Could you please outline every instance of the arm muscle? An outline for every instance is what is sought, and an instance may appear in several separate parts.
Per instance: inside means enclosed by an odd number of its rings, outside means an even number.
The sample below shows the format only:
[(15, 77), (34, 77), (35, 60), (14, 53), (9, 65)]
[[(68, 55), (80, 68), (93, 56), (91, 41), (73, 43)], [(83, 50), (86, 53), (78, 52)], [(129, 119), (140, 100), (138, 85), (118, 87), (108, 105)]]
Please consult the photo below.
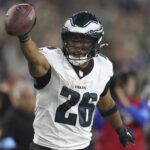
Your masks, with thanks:
[[(100, 99), (98, 103), (98, 105), (100, 112), (106, 112), (112, 109), (115, 105), (115, 103), (111, 96), (110, 92), (108, 91), (106, 95), (101, 98)], [(123, 125), (122, 122), (119, 112), (118, 111), (114, 113), (105, 117), (105, 120), (110, 123), (113, 128), (115, 129), (119, 128)]]
[(39, 52), (37, 47), (35, 43), (30, 39), (28, 41), (24, 43), (20, 43), (20, 45), (24, 55), (26, 58), (28, 62), (29, 70), (32, 76), (37, 77), (43, 76), (48, 71), (50, 66), (47, 60), (44, 56), (44, 55)]

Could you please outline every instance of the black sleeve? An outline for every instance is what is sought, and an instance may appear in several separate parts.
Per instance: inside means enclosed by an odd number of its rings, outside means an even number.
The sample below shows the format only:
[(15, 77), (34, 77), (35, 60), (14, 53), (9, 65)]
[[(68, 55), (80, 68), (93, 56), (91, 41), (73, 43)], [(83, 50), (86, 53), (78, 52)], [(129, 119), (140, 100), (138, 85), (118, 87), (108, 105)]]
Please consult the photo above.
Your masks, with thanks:
[(34, 77), (34, 87), (37, 89), (41, 89), (45, 87), (49, 82), (51, 78), (51, 67), (46, 74), (44, 76), (40, 77)]
[(109, 80), (106, 85), (104, 90), (103, 91), (100, 96), (101, 97), (105, 96), (109, 89), (110, 83), (112, 81)]

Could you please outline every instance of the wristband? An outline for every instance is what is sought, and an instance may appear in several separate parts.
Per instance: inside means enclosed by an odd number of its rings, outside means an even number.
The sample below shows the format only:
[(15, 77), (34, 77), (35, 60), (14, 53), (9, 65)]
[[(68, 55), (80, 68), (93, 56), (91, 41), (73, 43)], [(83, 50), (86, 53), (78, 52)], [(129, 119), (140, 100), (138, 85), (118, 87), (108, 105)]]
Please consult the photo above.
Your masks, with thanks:
[(106, 117), (111, 115), (117, 112), (118, 110), (115, 104), (114, 107), (107, 111), (103, 112), (99, 109), (100, 112), (103, 117)]
[(18, 36), (20, 42), (23, 43), (27, 42), (30, 38), (30, 34), (29, 33), (25, 33), (25, 34)]

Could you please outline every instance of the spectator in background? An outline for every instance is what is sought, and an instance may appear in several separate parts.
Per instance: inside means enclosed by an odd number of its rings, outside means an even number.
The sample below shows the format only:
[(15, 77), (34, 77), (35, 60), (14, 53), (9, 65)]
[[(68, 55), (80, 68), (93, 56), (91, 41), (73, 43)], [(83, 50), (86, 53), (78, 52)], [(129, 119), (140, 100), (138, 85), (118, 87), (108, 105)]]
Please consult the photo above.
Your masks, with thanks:
[[(150, 116), (147, 104), (148, 103), (144, 100), (140, 99), (140, 98), (135, 96), (136, 86), (137, 88), (136, 77), (136, 73), (132, 71), (124, 71), (126, 72), (122, 72), (112, 80), (111, 86), (111, 90), (112, 94), (113, 95), (123, 119), (124, 124), (133, 129), (134, 133), (135, 133), (136, 141), (134, 146), (129, 146), (125, 149), (128, 150), (144, 150), (145, 148), (144, 134), (143, 127), (147, 124), (150, 119)], [(106, 123), (104, 123), (103, 131), (101, 134), (100, 141), (97, 141), (95, 145), (95, 150), (101, 150), (96, 148), (100, 146), (102, 150), (109, 150), (112, 148), (116, 150), (124, 150), (124, 149), (115, 136), (116, 136), (114, 132), (110, 126)], [(97, 123), (98, 119), (96, 119), (96, 121), (95, 119), (93, 123), (97, 125), (101, 123)], [(99, 128), (96, 125), (97, 129)], [(94, 115), (98, 115), (100, 114), (96, 114)]]
[[(22, 81), (18, 81), (14, 86), (12, 93), (13, 106), (7, 113), (1, 127), (3, 130), (3, 139), (7, 137), (11, 137), (14, 141), (16, 144), (16, 148), (12, 150), (29, 150), (29, 146), (32, 141), (33, 137), (33, 127), (32, 127), (34, 116), (33, 114), (35, 101), (35, 95), (33, 87), (30, 84), (30, 83)], [(8, 144), (4, 144), (5, 146)]]
[(9, 95), (4, 92), (0, 91), (0, 123), (2, 121), (3, 117), (4, 117), (6, 112), (8, 109), (9, 107), (10, 109), (11, 103), (9, 96)]
[[(144, 99), (138, 98), (140, 97), (135, 96), (135, 94), (137, 87), (137, 82), (136, 73), (130, 70), (129, 71), (125, 71), (123, 72), (119, 75), (119, 79), (116, 83), (115, 88), (114, 86), (116, 98), (118, 101), (118, 106), (124, 113), (124, 111), (126, 112), (127, 110), (127, 114), (125, 112), (125, 118), (122, 112), (122, 114), (124, 118), (124, 122), (128, 124), (136, 123), (138, 125), (142, 127), (144, 127), (148, 122), (150, 118), (148, 108), (147, 101)], [(128, 116), (126, 119), (126, 115)], [(127, 115), (128, 113), (130, 115)]]
[[(11, 102), (9, 96), (9, 95), (2, 91), (0, 91), (0, 127), (2, 123), (6, 113), (7, 113), (7, 111), (11, 106)], [(0, 150), (3, 150), (1, 148), (2, 142), (1, 138), (3, 134), (3, 130), (0, 128)]]

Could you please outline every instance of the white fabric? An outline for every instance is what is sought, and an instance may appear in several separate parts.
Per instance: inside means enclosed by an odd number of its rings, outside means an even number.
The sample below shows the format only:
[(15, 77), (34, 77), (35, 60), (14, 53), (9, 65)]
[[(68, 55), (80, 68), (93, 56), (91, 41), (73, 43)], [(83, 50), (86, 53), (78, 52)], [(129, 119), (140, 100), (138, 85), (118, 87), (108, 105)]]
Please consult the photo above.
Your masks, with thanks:
[(71, 18), (67, 20), (64, 25), (69, 31), (73, 33), (73, 32), (76, 33), (84, 33), (82, 34), (87, 33), (90, 31), (102, 32), (103, 31), (103, 27), (100, 31), (101, 25), (101, 24), (94, 21), (88, 22), (88, 25), (85, 25), (83, 29), (83, 27), (73, 26), (72, 23), (73, 25), (72, 20)]
[[(88, 105), (96, 106), (100, 95), (103, 91), (107, 83), (110, 79), (113, 73), (112, 63), (106, 58), (99, 56), (94, 58), (94, 66), (91, 72), (87, 75), (81, 79), (80, 79), (76, 73), (73, 69), (71, 65), (65, 57), (60, 49), (55, 49), (51, 50), (45, 47), (40, 52), (46, 57), (48, 61), (51, 66), (51, 79), (49, 83), (41, 90), (37, 90), (36, 103), (34, 126), (35, 133), (34, 138), (34, 142), (37, 144), (57, 150), (65, 150), (82, 149), (88, 146), (91, 140), (91, 126), (93, 122), (93, 118), (94, 112), (92, 115), (92, 120), (89, 126), (83, 127), (79, 120), (79, 105), (81, 105), (81, 101), (86, 94), (92, 95), (93, 93), (97, 95), (96, 101), (94, 101), (90, 97)], [(71, 99), (71, 94), (67, 98), (61, 94), (62, 89), (64, 86), (79, 94), (80, 96), (78, 103), (71, 107), (69, 106), (66, 107), (70, 107), (65, 114), (65, 119), (69, 117), (70, 114), (76, 115), (76, 120), (75, 125), (70, 125), (66, 123), (60, 123), (55, 121), (56, 110), (58, 110), (58, 107)], [(86, 121), (88, 121), (89, 109), (86, 109)], [(80, 106), (81, 110), (86, 108)]]
[(87, 62), (88, 61), (89, 61), (88, 57), (87, 56), (83, 57), (80, 57), (80, 59), (75, 57), (71, 55), (69, 55), (68, 58), (69, 62), (75, 66), (79, 66)]

